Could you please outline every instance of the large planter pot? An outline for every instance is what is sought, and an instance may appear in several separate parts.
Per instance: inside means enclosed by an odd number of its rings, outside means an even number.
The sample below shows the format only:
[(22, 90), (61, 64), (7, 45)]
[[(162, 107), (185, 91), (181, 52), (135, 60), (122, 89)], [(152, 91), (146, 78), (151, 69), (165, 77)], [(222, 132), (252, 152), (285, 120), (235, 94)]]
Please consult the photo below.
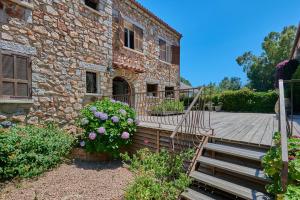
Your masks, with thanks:
[[(291, 102), (289, 98), (285, 98), (285, 103), (286, 113), (290, 113), (289, 112), (291, 108)], [(279, 114), (280, 105), (279, 100), (280, 99), (278, 99), (275, 105), (275, 106), (274, 110), (277, 115)]]
[(84, 161), (101, 162), (108, 161), (112, 160), (112, 156), (110, 154), (106, 153), (90, 153), (85, 151), (84, 149), (80, 148), (74, 148), (71, 153), (71, 157), (74, 159), (76, 159)]
[(222, 109), (222, 105), (217, 105), (219, 106), (215, 106), (215, 110), (216, 112), (220, 112)]

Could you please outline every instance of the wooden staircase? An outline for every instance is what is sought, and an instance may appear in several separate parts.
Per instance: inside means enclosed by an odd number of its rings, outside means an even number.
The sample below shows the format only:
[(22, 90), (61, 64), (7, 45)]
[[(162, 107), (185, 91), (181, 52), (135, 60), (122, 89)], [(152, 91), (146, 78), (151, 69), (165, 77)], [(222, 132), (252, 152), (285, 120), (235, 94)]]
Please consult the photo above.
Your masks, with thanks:
[(265, 186), (270, 180), (264, 176), (261, 166), (261, 160), (267, 150), (259, 147), (247, 145), (236, 144), (219, 140), (215, 140), (214, 142), (208, 142), (203, 148), (202, 154), (197, 159), (195, 167), (195, 170), (191, 171), (190, 176), (192, 178), (193, 182), (191, 186), (181, 194), (180, 198), (188, 200), (202, 200), (223, 199), (221, 200), (235, 199), (260, 200), (273, 199), (273, 197), (266, 194)]

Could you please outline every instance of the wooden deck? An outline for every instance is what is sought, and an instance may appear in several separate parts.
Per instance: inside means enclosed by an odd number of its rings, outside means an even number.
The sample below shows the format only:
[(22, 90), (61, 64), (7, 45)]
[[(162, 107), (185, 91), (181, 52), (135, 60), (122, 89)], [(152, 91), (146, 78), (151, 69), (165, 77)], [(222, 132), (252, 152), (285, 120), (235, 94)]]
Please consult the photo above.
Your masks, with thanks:
[[(259, 145), (268, 146), (272, 146), (272, 139), (273, 135), (278, 129), (278, 120), (275, 114), (251, 113), (240, 113), (218, 112), (211, 112), (211, 126), (214, 130), (215, 137), (221, 139), (240, 142)], [(162, 117), (151, 117), (152, 123), (148, 122), (142, 122), (140, 126), (153, 127), (159, 127), (163, 129), (174, 130), (175, 125), (165, 125), (156, 123), (154, 121), (163, 122)], [(294, 134), (300, 134), (300, 116), (294, 116), (293, 131)], [(181, 117), (175, 116), (173, 121), (177, 121)], [(209, 114), (206, 112), (206, 116)], [(146, 119), (145, 117), (142, 119)]]

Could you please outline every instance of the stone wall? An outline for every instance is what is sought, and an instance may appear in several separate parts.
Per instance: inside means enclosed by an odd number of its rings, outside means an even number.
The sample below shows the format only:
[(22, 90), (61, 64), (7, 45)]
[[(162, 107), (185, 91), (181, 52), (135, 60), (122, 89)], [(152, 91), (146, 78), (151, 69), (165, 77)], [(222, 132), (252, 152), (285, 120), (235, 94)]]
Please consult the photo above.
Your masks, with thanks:
[(145, 12), (137, 7), (132, 0), (113, 0), (113, 13), (117, 13), (122, 19), (143, 28), (143, 53), (124, 47), (123, 46), (122, 42), (118, 41), (124, 35), (120, 34), (120, 29), (122, 29), (123, 24), (121, 24), (120, 20), (113, 20), (113, 31), (114, 35), (113, 44), (113, 62), (122, 63), (129, 66), (140, 67), (145, 69), (144, 73), (137, 74), (130, 70), (121, 69), (117, 68), (115, 76), (121, 76), (128, 80), (133, 87), (134, 92), (146, 92), (146, 83), (153, 83), (158, 84), (158, 90), (165, 90), (165, 86), (171, 86), (177, 88), (179, 88), (180, 79), (179, 81), (180, 66), (164, 62), (159, 59), (159, 38), (163, 39), (172, 45), (180, 46), (180, 42), (181, 36), (171, 30), (162, 24)]
[[(103, 96), (111, 94), (112, 86), (110, 74), (107, 71), (107, 67), (112, 67), (112, 4), (111, 0), (100, 0), (102, 3), (98, 12), (84, 5), (84, 0), (35, 0), (28, 6), (17, 3), (13, 3), (8, 0), (1, 0), (0, 9), (0, 17), (2, 14), (2, 22), (0, 26), (1, 37), (0, 46), (1, 49), (28, 55), (32, 61), (32, 100), (27, 118), (27, 122), (33, 124), (37, 123), (42, 120), (54, 121), (70, 129), (74, 129), (73, 125), (86, 97), (85, 93), (86, 89), (85, 84), (85, 71), (88, 70), (98, 71), (100, 79), (100, 92)], [(0, 100), (0, 110), (2, 114), (7, 114), (7, 107), (13, 105), (20, 115), (23, 115), (26, 110), (17, 105), (30, 104), (27, 99), (25, 103), (21, 100), (8, 100)], [(10, 112), (15, 112), (11, 108)]]

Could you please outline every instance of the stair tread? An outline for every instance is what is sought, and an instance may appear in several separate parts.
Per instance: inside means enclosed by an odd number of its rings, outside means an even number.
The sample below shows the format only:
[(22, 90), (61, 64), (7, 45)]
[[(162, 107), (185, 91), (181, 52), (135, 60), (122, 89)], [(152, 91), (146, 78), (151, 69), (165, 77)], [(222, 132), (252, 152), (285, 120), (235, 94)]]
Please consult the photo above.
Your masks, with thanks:
[(271, 199), (269, 196), (261, 192), (256, 191), (246, 187), (217, 178), (203, 173), (197, 171), (193, 171), (190, 175), (190, 177), (200, 182), (218, 189), (234, 195), (245, 199), (252, 200), (252, 199), (259, 200), (264, 200)]
[(233, 147), (225, 145), (219, 144), (208, 143), (205, 147), (205, 149), (227, 154), (244, 158), (246, 158), (257, 161), (261, 161), (262, 158), (265, 154), (265, 152), (250, 150), (237, 147)]
[(207, 157), (201, 156), (198, 160), (198, 162), (215, 167), (228, 171), (242, 175), (249, 177), (250, 177), (264, 181), (268, 181), (269, 183), (269, 180), (265, 175), (263, 171), (258, 169), (247, 167), (240, 165), (215, 159)]
[(190, 188), (187, 188), (181, 195), (181, 197), (184, 197), (185, 199), (192, 200), (214, 200), (217, 198), (213, 198), (207, 195), (194, 190)]

